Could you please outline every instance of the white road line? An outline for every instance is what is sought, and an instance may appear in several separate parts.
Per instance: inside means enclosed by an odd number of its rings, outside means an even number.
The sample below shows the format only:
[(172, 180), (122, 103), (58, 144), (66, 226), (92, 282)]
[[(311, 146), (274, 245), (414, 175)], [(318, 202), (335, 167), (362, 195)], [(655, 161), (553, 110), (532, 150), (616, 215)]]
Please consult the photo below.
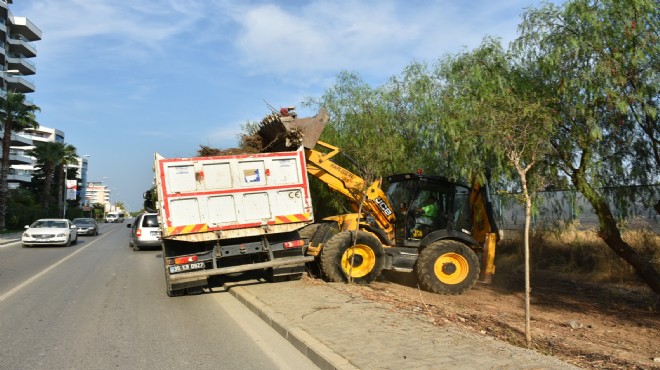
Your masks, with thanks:
[(33, 282), (48, 272), (74, 256), (80, 252), (90, 247), (99, 240), (103, 238), (113, 232), (120, 228), (116, 228), (108, 232), (104, 232), (103, 235), (97, 238), (88, 244), (63, 258), (25, 281), (12, 289), (1, 295), (0, 296), (0, 303), (1, 303), (8, 298), (17, 292)]

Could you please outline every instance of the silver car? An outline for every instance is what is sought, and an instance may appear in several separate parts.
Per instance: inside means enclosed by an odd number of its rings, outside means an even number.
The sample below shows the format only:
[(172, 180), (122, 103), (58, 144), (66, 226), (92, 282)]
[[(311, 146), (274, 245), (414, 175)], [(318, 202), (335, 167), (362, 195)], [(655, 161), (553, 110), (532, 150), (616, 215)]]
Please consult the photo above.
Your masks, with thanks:
[(133, 223), (126, 224), (130, 230), (129, 235), (129, 247), (133, 248), (133, 250), (137, 251), (144, 248), (160, 248), (161, 244), (159, 223), (156, 213), (142, 213), (136, 217)]

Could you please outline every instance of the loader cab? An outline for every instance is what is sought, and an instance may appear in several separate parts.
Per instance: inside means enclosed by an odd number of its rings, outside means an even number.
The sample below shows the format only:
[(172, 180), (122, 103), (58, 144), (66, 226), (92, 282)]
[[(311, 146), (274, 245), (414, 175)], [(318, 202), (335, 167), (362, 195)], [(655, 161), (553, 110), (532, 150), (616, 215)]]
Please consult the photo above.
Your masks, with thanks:
[(470, 233), (469, 187), (454, 183), (443, 177), (417, 174), (401, 174), (387, 177), (386, 192), (393, 207), (396, 216), (395, 237), (397, 245), (410, 246), (419, 245), (420, 241), (434, 231), (443, 230), (454, 230)]

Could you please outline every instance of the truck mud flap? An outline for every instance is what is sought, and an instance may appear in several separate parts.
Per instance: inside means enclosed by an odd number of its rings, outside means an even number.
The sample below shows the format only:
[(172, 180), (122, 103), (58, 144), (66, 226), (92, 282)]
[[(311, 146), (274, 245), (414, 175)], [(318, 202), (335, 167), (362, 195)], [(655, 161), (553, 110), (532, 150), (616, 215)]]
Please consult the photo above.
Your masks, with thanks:
[(219, 275), (271, 268), (279, 268), (299, 266), (303, 266), (308, 262), (314, 261), (314, 256), (298, 256), (296, 257), (290, 257), (280, 258), (276, 260), (251, 264), (202, 270), (173, 274), (168, 277), (171, 283), (199, 278), (205, 278), (211, 276)]

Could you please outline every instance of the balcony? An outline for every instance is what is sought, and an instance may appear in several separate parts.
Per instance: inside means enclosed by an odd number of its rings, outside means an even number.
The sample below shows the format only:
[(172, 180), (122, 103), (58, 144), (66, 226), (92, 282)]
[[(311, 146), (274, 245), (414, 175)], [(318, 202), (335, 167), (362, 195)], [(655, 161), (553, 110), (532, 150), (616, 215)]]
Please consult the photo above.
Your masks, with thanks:
[(7, 82), (7, 90), (16, 92), (25, 93), (30, 93), (34, 92), (36, 88), (34, 84), (28, 80), (24, 78), (20, 77), (7, 75), (4, 80)]
[(8, 70), (18, 70), (20, 75), (34, 75), (36, 72), (36, 66), (30, 61), (26, 58), (13, 56), (7, 56)]
[[(12, 132), (11, 135), (11, 141), (10, 146), (17, 147), (32, 147), (34, 144), (32, 139), (26, 136)], [(1, 130), (0, 129), (0, 133), (3, 133), (5, 131)]]
[[(33, 140), (27, 135), (23, 133), (23, 134), (12, 132), (11, 135), (11, 139), (10, 146), (15, 147), (32, 147), (34, 144)], [(0, 128), (0, 137), (4, 137), (4, 130)]]
[(18, 35), (12, 35), (8, 41), (9, 45), (9, 49), (15, 54), (23, 55), (25, 57), (34, 57), (37, 55), (37, 51), (35, 47), (26, 41), (22, 36)]
[(11, 16), (10, 21), (12, 33), (16, 34), (21, 35), (28, 41), (34, 41), (41, 40), (42, 31), (37, 27), (28, 19), (25, 17), (21, 17)]
[(34, 164), (32, 158), (26, 155), (22, 154), (18, 152), (10, 151), (10, 165), (30, 165)]
[(32, 175), (29, 171), (12, 169), (10, 167), (9, 171), (8, 178), (7, 177), (8, 182), (20, 182), (27, 183), (31, 182), (32, 176)]

